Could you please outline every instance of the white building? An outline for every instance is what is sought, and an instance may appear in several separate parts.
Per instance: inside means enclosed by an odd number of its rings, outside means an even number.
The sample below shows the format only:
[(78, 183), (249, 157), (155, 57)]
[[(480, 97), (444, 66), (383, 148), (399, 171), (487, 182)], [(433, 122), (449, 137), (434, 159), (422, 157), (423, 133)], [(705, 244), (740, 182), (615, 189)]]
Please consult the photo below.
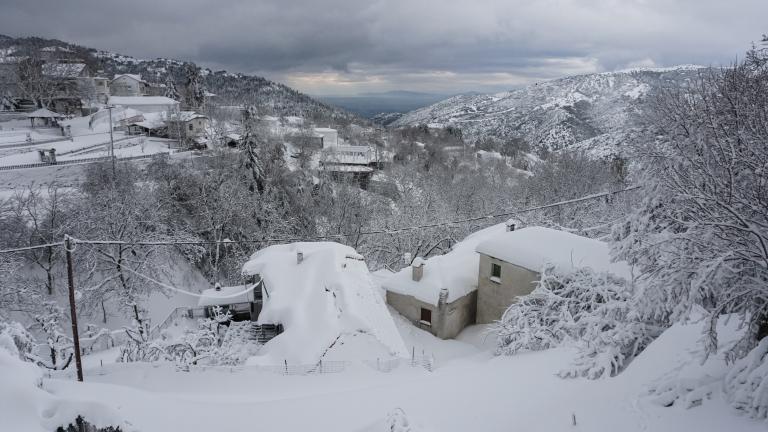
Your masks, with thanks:
[(110, 105), (121, 106), (127, 108), (131, 108), (144, 113), (167, 112), (165, 113), (178, 112), (179, 108), (179, 102), (175, 100), (162, 96), (111, 96), (108, 102)]
[(144, 96), (149, 94), (150, 88), (150, 84), (142, 79), (141, 75), (131, 74), (120, 74), (115, 76), (109, 85), (111, 95), (118, 96)]
[(338, 146), (338, 132), (336, 129), (328, 128), (314, 128), (315, 136), (321, 138), (322, 144), (322, 148), (325, 149)]

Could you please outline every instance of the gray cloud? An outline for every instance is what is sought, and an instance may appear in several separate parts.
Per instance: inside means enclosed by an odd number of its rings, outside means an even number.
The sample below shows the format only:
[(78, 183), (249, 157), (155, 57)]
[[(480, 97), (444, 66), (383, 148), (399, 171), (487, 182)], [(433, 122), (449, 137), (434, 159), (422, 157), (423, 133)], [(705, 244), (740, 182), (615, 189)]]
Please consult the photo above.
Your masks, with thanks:
[(261, 74), (312, 93), (346, 93), (395, 89), (449, 92), (472, 90), (493, 91), (563, 75), (615, 69), (633, 65), (670, 65), (683, 63), (724, 64), (741, 55), (767, 29), (768, 2), (761, 0), (411, 0), (134, 0), (127, 2), (84, 0), (0, 0), (0, 32), (15, 35), (36, 35), (52, 37), (144, 58), (167, 57), (191, 60), (212, 68)]

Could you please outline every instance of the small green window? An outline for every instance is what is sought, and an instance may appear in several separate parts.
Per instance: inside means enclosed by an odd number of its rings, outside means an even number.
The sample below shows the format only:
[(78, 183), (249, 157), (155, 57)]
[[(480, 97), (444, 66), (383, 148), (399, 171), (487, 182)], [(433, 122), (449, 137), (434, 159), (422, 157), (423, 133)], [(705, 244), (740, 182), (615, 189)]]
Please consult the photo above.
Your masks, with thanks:
[(501, 276), (501, 267), (499, 264), (493, 263), (491, 265), (491, 278), (500, 280)]

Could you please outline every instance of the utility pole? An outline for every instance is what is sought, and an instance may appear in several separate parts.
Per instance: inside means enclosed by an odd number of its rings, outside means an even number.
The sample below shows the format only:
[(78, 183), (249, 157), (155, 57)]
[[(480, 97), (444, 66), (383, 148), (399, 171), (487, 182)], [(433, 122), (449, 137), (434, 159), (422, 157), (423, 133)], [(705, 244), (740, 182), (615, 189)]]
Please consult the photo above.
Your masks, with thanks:
[(68, 278), (69, 300), (70, 306), (71, 322), (75, 357), (77, 372), (77, 378), (81, 383), (83, 380), (83, 374), (79, 336), (77, 320), (77, 315), (75, 299), (74, 274), (71, 254), (73, 250), (74, 244), (69, 235), (65, 235), (64, 240), (64, 246), (66, 254), (66, 258)]
[(116, 170), (114, 150), (113, 128), (112, 119), (112, 109), (115, 107), (112, 105), (107, 105), (106, 108), (109, 113), (109, 122), (110, 144), (110, 155), (112, 163), (113, 179), (116, 177)]

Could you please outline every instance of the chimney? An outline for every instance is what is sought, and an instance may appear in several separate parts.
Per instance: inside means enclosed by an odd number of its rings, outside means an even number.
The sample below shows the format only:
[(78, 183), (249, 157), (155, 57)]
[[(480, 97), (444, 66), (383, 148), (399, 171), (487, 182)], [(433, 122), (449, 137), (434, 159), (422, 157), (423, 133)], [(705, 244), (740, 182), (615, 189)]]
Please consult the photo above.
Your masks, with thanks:
[(214, 286), (214, 290), (218, 292), (221, 291), (221, 284), (217, 282)]
[(508, 220), (506, 223), (506, 231), (509, 232), (515, 231), (516, 225), (516, 221), (512, 220)]
[(301, 264), (302, 263), (304, 258), (303, 253), (304, 252), (298, 251), (297, 252), (297, 264)]
[(417, 257), (411, 265), (412, 269), (412, 279), (417, 282), (421, 280), (423, 276), (424, 267), (425, 263), (423, 259)]
[(440, 291), (438, 301), (438, 307), (440, 308), (444, 307), (447, 303), (448, 295), (449, 297), (449, 292), (447, 288), (442, 288)]

